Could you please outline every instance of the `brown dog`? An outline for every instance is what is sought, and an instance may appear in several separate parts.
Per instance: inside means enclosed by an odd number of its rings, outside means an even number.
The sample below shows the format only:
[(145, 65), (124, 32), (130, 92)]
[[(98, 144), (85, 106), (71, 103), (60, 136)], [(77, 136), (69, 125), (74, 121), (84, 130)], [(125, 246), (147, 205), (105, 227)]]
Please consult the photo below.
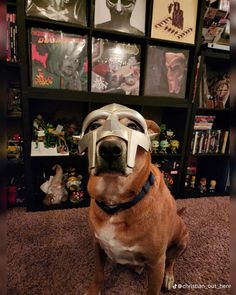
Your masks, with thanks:
[[(110, 135), (103, 138), (97, 142), (95, 151), (96, 165), (90, 176), (88, 184), (88, 191), (91, 197), (91, 202), (89, 212), (89, 221), (95, 236), (95, 278), (86, 295), (100, 295), (104, 287), (104, 266), (106, 257), (117, 263), (131, 265), (139, 271), (146, 265), (148, 274), (148, 295), (159, 295), (162, 285), (167, 289), (172, 289), (174, 282), (173, 270), (177, 258), (185, 251), (188, 241), (188, 232), (184, 223), (177, 211), (175, 201), (167, 187), (160, 171), (151, 161), (151, 154), (139, 145), (137, 148), (134, 166), (131, 173), (126, 170), (127, 150), (127, 142), (119, 137)], [(118, 119), (120, 124), (139, 132), (144, 132), (139, 123), (135, 121), (133, 115), (131, 119), (120, 115)], [(85, 134), (95, 129), (103, 126), (106, 122), (107, 117), (103, 114), (100, 119), (95, 115), (95, 120), (88, 124)], [(146, 121), (149, 134), (160, 132), (158, 125), (152, 121)]]

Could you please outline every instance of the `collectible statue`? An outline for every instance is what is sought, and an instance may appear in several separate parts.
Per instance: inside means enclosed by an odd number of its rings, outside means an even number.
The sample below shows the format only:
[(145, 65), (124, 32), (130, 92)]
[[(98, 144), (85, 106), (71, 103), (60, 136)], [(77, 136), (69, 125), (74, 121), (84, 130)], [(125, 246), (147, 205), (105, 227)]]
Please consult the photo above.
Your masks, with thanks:
[(166, 140), (161, 140), (160, 145), (160, 153), (165, 153), (166, 154), (167, 153), (167, 149), (170, 145), (168, 141)]
[(167, 139), (169, 142), (175, 137), (175, 135), (173, 131), (174, 130), (169, 129), (167, 130), (166, 131), (164, 135), (166, 140)]
[(191, 176), (190, 187), (194, 189), (195, 188), (196, 176), (194, 175)]
[(75, 168), (69, 168), (67, 173), (66, 188), (68, 189), (69, 193), (70, 201), (74, 203), (77, 203), (83, 200), (83, 193), (81, 183), (82, 185), (82, 175), (78, 175)]
[(211, 180), (210, 182), (209, 193), (215, 193), (216, 188), (216, 184), (217, 184), (216, 180)]
[(56, 170), (55, 176), (51, 177), (49, 182), (44, 183), (41, 187), (41, 190), (43, 186), (43, 191), (47, 193), (46, 197), (44, 198), (43, 203), (48, 206), (50, 205), (57, 204), (67, 201), (68, 197), (68, 194), (65, 188), (63, 180), (63, 171), (61, 166), (57, 164), (51, 169)]
[(152, 140), (152, 152), (153, 154), (157, 154), (158, 152), (159, 145), (159, 141), (157, 140)]
[(205, 194), (207, 190), (206, 183), (207, 185), (207, 179), (205, 178), (200, 178), (199, 185), (199, 190), (201, 194)]
[(178, 140), (171, 140), (170, 143), (171, 153), (176, 154), (178, 149), (179, 149), (180, 143)]

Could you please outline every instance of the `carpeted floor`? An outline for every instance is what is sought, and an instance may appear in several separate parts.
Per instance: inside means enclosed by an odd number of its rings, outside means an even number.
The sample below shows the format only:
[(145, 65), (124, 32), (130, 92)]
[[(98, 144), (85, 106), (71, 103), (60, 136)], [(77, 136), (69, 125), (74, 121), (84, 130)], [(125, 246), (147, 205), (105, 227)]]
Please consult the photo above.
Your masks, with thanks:
[[(8, 261), (8, 274), (7, 295), (83, 295), (92, 279), (94, 267), (92, 237), (89, 230), (87, 220), (88, 209), (76, 209), (29, 213), (25, 212), (24, 209), (14, 209), (9, 211), (7, 219), (8, 237), (7, 257)], [(191, 241), (188, 250), (178, 261), (175, 272), (176, 284), (204, 284), (206, 289), (188, 289), (178, 288), (166, 294), (215, 294), (219, 295), (230, 294), (230, 290), (222, 289), (219, 285), (230, 284), (230, 267), (229, 246), (230, 242), (229, 219), (229, 208), (230, 202), (228, 197), (206, 198), (182, 200), (177, 201), (178, 207), (187, 207), (183, 217), (189, 228)], [(106, 285), (105, 295), (144, 295), (147, 285), (145, 273), (140, 276), (122, 266), (118, 266), (108, 263), (106, 267)], [(208, 284), (217, 285), (218, 289), (208, 288)]]

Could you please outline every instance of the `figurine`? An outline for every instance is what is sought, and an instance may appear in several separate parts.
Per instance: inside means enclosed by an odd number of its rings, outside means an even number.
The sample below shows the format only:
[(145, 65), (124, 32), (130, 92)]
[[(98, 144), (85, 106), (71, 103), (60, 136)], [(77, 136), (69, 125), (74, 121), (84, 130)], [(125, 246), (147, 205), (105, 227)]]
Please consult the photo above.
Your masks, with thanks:
[(65, 202), (68, 198), (68, 194), (64, 186), (63, 177), (63, 171), (61, 166), (57, 164), (51, 169), (56, 170), (56, 172), (55, 176), (50, 178), (50, 180), (47, 184), (48, 186), (47, 190), (47, 194), (43, 201), (44, 204), (48, 206), (54, 204), (60, 204), (61, 202)]
[(215, 193), (216, 185), (217, 184), (216, 180), (211, 180), (210, 182), (209, 193)]
[(191, 176), (190, 187), (194, 189), (195, 188), (196, 176), (194, 175)]
[(207, 181), (207, 179), (205, 178), (200, 178), (199, 186), (199, 190), (201, 194), (202, 194), (206, 193), (207, 189), (206, 187)]
[(176, 155), (177, 149), (179, 149), (180, 144), (178, 140), (171, 140), (170, 143), (171, 151), (174, 155), (175, 153)]
[(172, 131), (174, 130), (169, 129), (167, 131), (166, 129), (165, 138), (169, 141), (171, 141), (175, 136), (174, 132)]
[(70, 201), (74, 203), (77, 203), (83, 200), (83, 192), (81, 187), (82, 181), (82, 175), (78, 175), (75, 168), (69, 168), (67, 173), (66, 188), (68, 189), (70, 198)]
[(161, 147), (160, 152), (161, 153), (167, 153), (166, 149), (170, 146), (169, 142), (166, 140), (161, 140), (160, 145), (160, 149)]
[(157, 140), (152, 140), (152, 152), (153, 154), (157, 154), (158, 152), (159, 145), (159, 141)]

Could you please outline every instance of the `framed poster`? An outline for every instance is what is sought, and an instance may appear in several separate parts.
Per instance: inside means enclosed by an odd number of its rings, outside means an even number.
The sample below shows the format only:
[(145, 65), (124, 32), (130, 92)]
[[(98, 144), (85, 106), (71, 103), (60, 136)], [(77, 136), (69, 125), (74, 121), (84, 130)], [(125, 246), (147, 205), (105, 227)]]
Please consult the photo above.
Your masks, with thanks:
[(117, 31), (130, 34), (137, 35), (144, 35), (145, 33), (146, 4), (146, 0), (95, 0), (94, 27), (101, 29)]
[(32, 87), (47, 88), (65, 89), (81, 91), (87, 91), (87, 36), (83, 36), (72, 34), (64, 33), (60, 31), (51, 30), (39, 28), (30, 28), (31, 52), (31, 69)]
[(135, 44), (121, 43), (115, 41), (111, 41), (104, 39), (93, 38), (92, 59), (92, 83), (91, 88), (92, 92), (115, 93), (130, 95), (139, 95), (140, 79), (140, 45)]
[(195, 42), (196, 23), (197, 15), (198, 4), (198, 0), (154, 0), (153, 5), (152, 26), (151, 33), (151, 37), (166, 40), (185, 43), (194, 44)]
[(49, 0), (51, 1), (45, 0), (26, 0), (26, 15), (29, 16), (44, 18), (71, 23), (73, 23), (85, 26), (87, 25), (86, 14), (86, 0)]
[(155, 46), (149, 46), (148, 50), (148, 54), (145, 75), (145, 85), (144, 94), (150, 96), (161, 96), (168, 97), (185, 98), (186, 85), (188, 64), (189, 55), (189, 51), (187, 50), (171, 48)]

